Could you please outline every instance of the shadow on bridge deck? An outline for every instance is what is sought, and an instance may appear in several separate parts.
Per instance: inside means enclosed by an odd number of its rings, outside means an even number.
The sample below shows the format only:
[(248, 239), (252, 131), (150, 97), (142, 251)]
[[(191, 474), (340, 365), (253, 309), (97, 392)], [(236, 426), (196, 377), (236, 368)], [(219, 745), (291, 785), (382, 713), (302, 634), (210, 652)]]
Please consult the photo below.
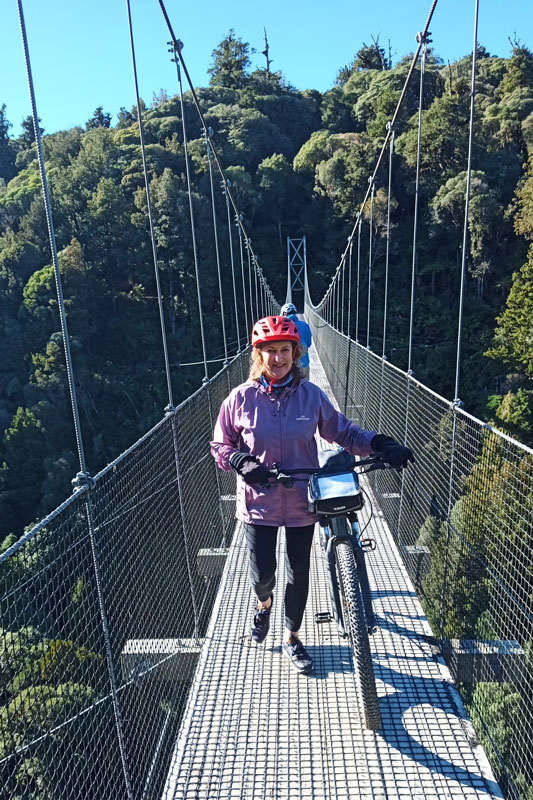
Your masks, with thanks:
[[(164, 800), (200, 799), (273, 800), (365, 798), (375, 800), (414, 798), (429, 800), (466, 797), (470, 799), (502, 797), (443, 660), (431, 643), (431, 632), (409, 578), (374, 498), (373, 536), (378, 548), (369, 555), (369, 572), (378, 627), (371, 640), (383, 726), (375, 735), (363, 727), (353, 673), (351, 649), (339, 636), (334, 623), (317, 625), (314, 621), (315, 612), (329, 610), (329, 598), (318, 536), (312, 554), (310, 595), (301, 636), (316, 664), (312, 675), (305, 677), (293, 672), (279, 650), (283, 632), (282, 605), (279, 595), (273, 611), (271, 631), (264, 645), (254, 646), (248, 632), (253, 609), (253, 598), (247, 582), (246, 549), (241, 526), (237, 526), (181, 726), (163, 796)], [(328, 391), (323, 371), (312, 349), (311, 379)], [(279, 586), (284, 586), (283, 541), (278, 548)]]

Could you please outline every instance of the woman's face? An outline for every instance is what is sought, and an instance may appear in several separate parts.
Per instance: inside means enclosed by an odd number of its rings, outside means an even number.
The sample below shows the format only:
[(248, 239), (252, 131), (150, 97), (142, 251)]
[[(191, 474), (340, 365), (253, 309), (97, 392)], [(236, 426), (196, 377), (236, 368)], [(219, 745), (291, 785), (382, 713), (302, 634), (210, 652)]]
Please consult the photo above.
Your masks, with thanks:
[(270, 381), (274, 380), (278, 382), (287, 376), (291, 369), (293, 362), (293, 346), (291, 341), (280, 341), (278, 342), (270, 342), (260, 346), (260, 351), (263, 364), (263, 370), (265, 375)]

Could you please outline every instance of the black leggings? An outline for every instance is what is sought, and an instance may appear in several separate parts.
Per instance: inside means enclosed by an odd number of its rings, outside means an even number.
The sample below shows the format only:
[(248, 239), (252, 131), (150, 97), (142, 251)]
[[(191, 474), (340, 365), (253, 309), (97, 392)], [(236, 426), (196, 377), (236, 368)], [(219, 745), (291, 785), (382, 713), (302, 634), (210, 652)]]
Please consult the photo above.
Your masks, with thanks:
[[(286, 527), (286, 554), (285, 559), (287, 578), (287, 584), (285, 590), (285, 625), (290, 631), (297, 632), (300, 628), (308, 595), (309, 581), (310, 553), (314, 528), (314, 524), (302, 527)], [(250, 573), (250, 582), (259, 601), (263, 602), (268, 599), (275, 585), (276, 559), (276, 550), (278, 526), (245, 524), (244, 525), (249, 555)]]

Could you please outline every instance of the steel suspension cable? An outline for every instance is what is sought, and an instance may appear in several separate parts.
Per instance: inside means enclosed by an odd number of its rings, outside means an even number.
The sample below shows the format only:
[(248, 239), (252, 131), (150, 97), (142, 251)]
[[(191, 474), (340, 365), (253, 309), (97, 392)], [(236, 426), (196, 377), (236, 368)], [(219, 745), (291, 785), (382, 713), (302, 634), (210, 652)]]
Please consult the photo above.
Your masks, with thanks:
[(339, 323), (340, 301), (339, 281), (340, 271), (338, 267), (334, 280), (335, 300), (336, 315), (335, 324), (336, 329), (339, 330)]
[(61, 277), (49, 189), (42, 146), (42, 138), (37, 109), (27, 36), (23, 9), (21, 0), (17, 0), (19, 19), (21, 30), (34, 129), (38, 163), (51, 252), (58, 303), (59, 316), (65, 357), (67, 377), (80, 470), (80, 478), (87, 475), (85, 456), (78, 406), (70, 344)]
[(222, 182), (223, 193), (224, 193), (227, 215), (228, 236), (230, 253), (230, 258), (234, 304), (234, 308), (237, 342), (237, 351), (239, 354), (241, 349), (240, 340), (239, 317), (238, 309), (235, 270), (234, 252), (233, 247), (232, 230), (229, 200), (225, 185)]
[(150, 192), (145, 146), (145, 139), (141, 105), (139, 92), (135, 50), (130, 0), (127, 0), (127, 6), (130, 41), (137, 109), (139, 128), (139, 132), (147, 205), (154, 271), (156, 283), (164, 357), (169, 405), (172, 409), (174, 407), (170, 371), (163, 303), (160, 280), (157, 247), (155, 235), (155, 229)]
[(349, 260), (348, 283), (348, 297), (347, 320), (347, 332), (349, 339), (351, 336), (351, 299), (352, 277), (352, 263), (353, 243), (353, 239), (350, 240), (349, 255)]
[(368, 292), (367, 315), (367, 326), (366, 347), (369, 348), (370, 344), (370, 322), (371, 300), (372, 274), (372, 263), (373, 241), (373, 214), (375, 191), (375, 185), (373, 182), (371, 192), (370, 212), (369, 227), (369, 249), (368, 272)]
[[(159, 0), (159, 4), (169, 31), (171, 38), (170, 44), (174, 52), (176, 59), (178, 59), (182, 67), (186, 77), (194, 104), (201, 121), (202, 127), (206, 130), (208, 130), (203, 113), (201, 109), (198, 97), (190, 76), (182, 54), (183, 44), (175, 35), (167, 12), (163, 0)], [(222, 179), (227, 189), (229, 198), (240, 225), (245, 238), (247, 238), (247, 234), (243, 224), (241, 215), (229, 187), (229, 182), (226, 177), (217, 149), (210, 135), (209, 140), (211, 144), (213, 156), (217, 164)]]
[(389, 161), (388, 186), (387, 218), (386, 241), (385, 275), (384, 298), (384, 313), (383, 326), (382, 349), (382, 358), (385, 358), (388, 305), (388, 291), (389, 269), (390, 241), (390, 228), (391, 206), (392, 180), (392, 167), (394, 148), (394, 143), (395, 133), (392, 129), (390, 138)]
[(361, 251), (361, 242), (362, 220), (361, 214), (359, 212), (358, 218), (359, 222), (358, 233), (357, 256), (357, 273), (356, 296), (356, 342), (359, 342), (359, 309), (360, 287), (360, 273)]
[(180, 93), (180, 104), (182, 119), (182, 126), (184, 150), (186, 174), (191, 225), (192, 244), (196, 283), (200, 330), (204, 365), (204, 382), (209, 380), (207, 363), (206, 346), (203, 319), (202, 300), (200, 283), (199, 266), (196, 238), (195, 218), (193, 204), (189, 160), (188, 143), (186, 125), (180, 64), (179, 59), (175, 56), (174, 60), (176, 67)]
[(342, 287), (341, 310), (341, 330), (344, 334), (344, 316), (345, 294), (345, 271), (346, 261), (347, 260), (343, 259), (342, 264)]
[[(414, 216), (413, 231), (413, 245), (411, 279), (410, 312), (408, 354), (408, 374), (412, 374), (412, 347), (414, 320), (414, 304), (417, 258), (417, 242), (418, 222), (419, 200), (420, 176), (421, 150), (422, 118), (423, 94), (424, 77), (427, 48), (427, 37), (424, 37), (422, 41), (423, 45), (420, 73), (420, 75), (417, 145), (417, 160), (416, 165), (415, 188)], [(422, 38), (422, 33), (417, 35)]]
[[(411, 78), (416, 66), (422, 46), (422, 42), (418, 38), (426, 39), (438, 0), (433, 0), (422, 32), (417, 35), (417, 47), (412, 60), (398, 101), (390, 123), (391, 130), (393, 129), (397, 121)], [(362, 213), (369, 196), (371, 189), (371, 183), (375, 182), (376, 177), (385, 153), (389, 145), (390, 135), (390, 131), (387, 131), (381, 150), (379, 154), (372, 174), (369, 179), (369, 185), (362, 201), (348, 241), (354, 236), (359, 222), (359, 213)], [(349, 246), (348, 244), (344, 251), (343, 255), (345, 255)]]
[(245, 247), (247, 251), (248, 269), (248, 275), (249, 295), (251, 316), (253, 325), (257, 318), (255, 311), (254, 313), (253, 298), (253, 289), (252, 285), (253, 283), (252, 274), (251, 257), (250, 240), (246, 238), (245, 243)]
[(107, 614), (103, 592), (100, 565), (97, 546), (93, 510), (90, 494), (85, 487), (94, 485), (94, 481), (87, 473), (74, 376), (58, 255), (48, 182), (46, 172), (34, 87), (22, 0), (17, 0), (18, 11), (31, 104), (37, 156), (55, 279), (61, 330), (65, 354), (66, 370), (74, 422), (75, 434), (80, 470), (73, 482), (74, 489), (83, 489), (85, 493), (84, 503), (88, 529), (98, 608), (102, 629), (107, 671), (111, 693), (114, 720), (123, 777), (128, 800), (133, 800), (133, 794), (126, 749), (121, 711), (118, 698), (118, 692), (113, 659)]
[(473, 135), (475, 108), (476, 78), (478, 34), (479, 0), (475, 0), (474, 36), (472, 64), (469, 133), (467, 167), (467, 179), (465, 199), (465, 210), (462, 248), (461, 277), (458, 322), (455, 392), (455, 401), (459, 402), (459, 391), (461, 364), (462, 329), (464, 297), (464, 290), (466, 279), (466, 269), (470, 199), (471, 183)]
[(246, 333), (248, 337), (250, 332), (250, 328), (248, 316), (247, 303), (245, 279), (244, 254), (243, 249), (243, 236), (241, 227), (238, 221), (235, 222), (238, 230), (240, 255), (242, 284), (243, 300), (244, 311), (245, 317)]
[(210, 182), (211, 202), (215, 250), (217, 269), (219, 292), (224, 350), (226, 364), (228, 361), (228, 355), (226, 333), (224, 304), (219, 247), (218, 238), (218, 232), (216, 218), (215, 196), (213, 178), (211, 155), (211, 145), (208, 136), (208, 131), (204, 129), (204, 134), (208, 160), (208, 165)]
[(255, 309), (256, 307), (256, 319), (260, 317), (259, 305), (258, 286), (258, 269), (256, 256), (252, 252), (251, 256), (251, 260), (253, 265), (254, 279)]

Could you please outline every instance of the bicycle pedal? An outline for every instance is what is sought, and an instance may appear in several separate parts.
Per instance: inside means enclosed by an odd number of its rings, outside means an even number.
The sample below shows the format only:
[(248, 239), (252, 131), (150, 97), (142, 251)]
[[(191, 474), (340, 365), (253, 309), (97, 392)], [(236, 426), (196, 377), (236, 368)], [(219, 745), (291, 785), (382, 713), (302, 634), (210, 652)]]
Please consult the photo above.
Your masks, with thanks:
[(318, 624), (326, 623), (330, 623), (333, 619), (332, 615), (328, 612), (316, 612), (315, 615), (315, 622)]
[(372, 550), (372, 551), (376, 549), (376, 541), (370, 538), (366, 538), (361, 540), (361, 548), (364, 550)]

